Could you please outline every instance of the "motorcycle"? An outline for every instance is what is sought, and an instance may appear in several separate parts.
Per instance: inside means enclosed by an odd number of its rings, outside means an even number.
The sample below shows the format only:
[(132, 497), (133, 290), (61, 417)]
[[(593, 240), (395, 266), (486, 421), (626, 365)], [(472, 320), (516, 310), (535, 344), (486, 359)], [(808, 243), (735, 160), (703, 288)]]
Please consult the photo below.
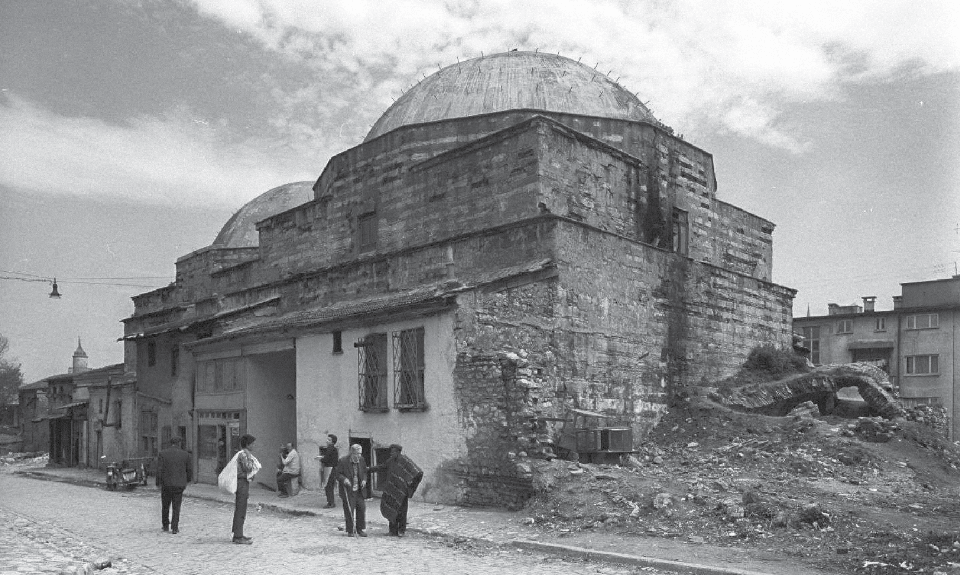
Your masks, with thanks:
[(138, 485), (147, 485), (147, 475), (145, 467), (143, 463), (135, 466), (124, 460), (119, 463), (113, 462), (106, 465), (106, 486), (108, 490), (116, 490), (122, 487), (126, 489), (133, 489)]

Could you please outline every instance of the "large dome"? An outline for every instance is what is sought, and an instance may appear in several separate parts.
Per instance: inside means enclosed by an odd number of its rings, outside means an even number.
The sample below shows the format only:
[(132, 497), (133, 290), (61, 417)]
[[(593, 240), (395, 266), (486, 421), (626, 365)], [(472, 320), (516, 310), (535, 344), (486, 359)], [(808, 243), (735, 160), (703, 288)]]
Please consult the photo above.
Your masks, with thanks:
[(295, 182), (276, 187), (264, 193), (247, 203), (228, 220), (212, 244), (214, 247), (227, 248), (255, 247), (259, 245), (259, 235), (256, 228), (257, 222), (307, 202), (313, 197), (312, 182)]
[(444, 68), (424, 79), (404, 94), (382, 115), (364, 139), (368, 141), (402, 126), (516, 109), (529, 109), (581, 115), (659, 123), (635, 95), (608, 78), (604, 73), (565, 57), (544, 53), (512, 51), (469, 60)]

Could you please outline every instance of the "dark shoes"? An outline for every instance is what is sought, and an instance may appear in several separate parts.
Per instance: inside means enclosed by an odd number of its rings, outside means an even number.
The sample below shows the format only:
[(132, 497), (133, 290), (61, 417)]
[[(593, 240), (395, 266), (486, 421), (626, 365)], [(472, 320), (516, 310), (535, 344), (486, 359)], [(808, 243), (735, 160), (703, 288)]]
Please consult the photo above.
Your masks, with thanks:
[(235, 544), (249, 545), (252, 545), (252, 539), (248, 537), (234, 537), (231, 541)]
[(166, 525), (165, 525), (163, 526), (162, 527), (162, 531), (167, 532), (169, 529), (170, 528)]
[(286, 494), (278, 494), (279, 498), (286, 498), (290, 496)]
[(358, 530), (357, 531), (357, 535), (360, 537), (367, 537), (367, 534), (364, 532), (366, 531)]
[(345, 534), (349, 537), (355, 537), (355, 533), (353, 532), (348, 532)]
[(325, 509), (333, 508), (336, 506), (332, 503), (329, 503), (324, 506)]

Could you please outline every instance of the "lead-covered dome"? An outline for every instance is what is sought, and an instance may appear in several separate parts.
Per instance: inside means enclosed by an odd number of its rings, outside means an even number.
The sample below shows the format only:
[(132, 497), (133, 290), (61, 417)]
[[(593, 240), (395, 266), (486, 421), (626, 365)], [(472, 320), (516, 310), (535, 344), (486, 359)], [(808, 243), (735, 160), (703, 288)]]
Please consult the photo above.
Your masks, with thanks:
[(444, 68), (424, 79), (404, 94), (382, 115), (364, 139), (368, 141), (402, 126), (518, 109), (529, 109), (589, 116), (660, 123), (635, 95), (608, 78), (605, 74), (563, 56), (543, 53), (512, 51), (469, 60)]
[(286, 184), (272, 189), (255, 198), (246, 204), (227, 221), (212, 244), (213, 247), (228, 248), (255, 247), (259, 245), (259, 236), (256, 226), (257, 222), (307, 202), (313, 197), (312, 187), (313, 183), (304, 181)]

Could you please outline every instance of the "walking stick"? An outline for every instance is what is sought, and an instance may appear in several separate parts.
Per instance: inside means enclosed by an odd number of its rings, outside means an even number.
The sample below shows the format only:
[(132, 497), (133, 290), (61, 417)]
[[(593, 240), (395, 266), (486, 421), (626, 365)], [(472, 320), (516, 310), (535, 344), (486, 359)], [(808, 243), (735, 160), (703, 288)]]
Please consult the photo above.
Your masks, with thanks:
[(357, 529), (357, 528), (352, 506), (346, 489), (344, 485), (340, 482), (341, 496), (342, 500), (345, 502), (348, 508), (350, 517), (350, 522), (354, 523), (354, 533)]

